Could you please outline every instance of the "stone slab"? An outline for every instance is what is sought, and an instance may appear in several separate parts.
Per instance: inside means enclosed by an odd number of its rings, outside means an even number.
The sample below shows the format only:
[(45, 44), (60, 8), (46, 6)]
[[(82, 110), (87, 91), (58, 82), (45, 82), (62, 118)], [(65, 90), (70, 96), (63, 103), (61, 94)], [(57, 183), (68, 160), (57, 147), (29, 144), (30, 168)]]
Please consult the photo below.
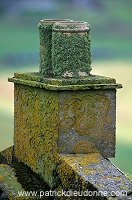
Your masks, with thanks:
[[(88, 154), (86, 155), (78, 154), (61, 154), (60, 156), (62, 160), (61, 164), (58, 168), (58, 172), (61, 177), (60, 179), (63, 186), (62, 187), (66, 189), (68, 186), (68, 192), (70, 189), (71, 193), (73, 194), (72, 192), (77, 191), (78, 191), (80, 195), (82, 190), (83, 193), (85, 190), (85, 195), (89, 195), (87, 197), (82, 195), (80, 199), (115, 199), (132, 199), (132, 182), (129, 181), (124, 174), (107, 159), (103, 158), (100, 154), (96, 153), (92, 154)], [(77, 199), (74, 197), (72, 197), (72, 199)], [(65, 174), (69, 174), (68, 176)], [(69, 183), (68, 185), (65, 183)], [(57, 198), (60, 199), (62, 198)]]
[(33, 87), (37, 87), (46, 89), (51, 90), (59, 91), (64, 90), (81, 90), (100, 89), (113, 89), (122, 88), (122, 85), (117, 83), (115, 79), (107, 77), (95, 75), (91, 75), (87, 77), (83, 78), (77, 78), (79, 79), (73, 78), (61, 78), (63, 79), (57, 78), (47, 78), (42, 76), (37, 72), (33, 72), (35, 73), (14, 73), (14, 77), (8, 79), (9, 82), (13, 82), (16, 83)]
[[(0, 164), (0, 190), (3, 191), (2, 196), (5, 196), (6, 198), (4, 198), (4, 199), (7, 199), (8, 196), (8, 199), (10, 199), (10, 200), (18, 200), (21, 199), (21, 200), (25, 200), (26, 199), (29, 200), (29, 199), (35, 199), (31, 197), (26, 197), (26, 196), (23, 197), (18, 195), (18, 191), (20, 191), (23, 192), (25, 190), (22, 188), (22, 185), (17, 181), (16, 175), (14, 169), (10, 166), (5, 164)], [(1, 198), (3, 199), (2, 197), (0, 197), (0, 200)]]

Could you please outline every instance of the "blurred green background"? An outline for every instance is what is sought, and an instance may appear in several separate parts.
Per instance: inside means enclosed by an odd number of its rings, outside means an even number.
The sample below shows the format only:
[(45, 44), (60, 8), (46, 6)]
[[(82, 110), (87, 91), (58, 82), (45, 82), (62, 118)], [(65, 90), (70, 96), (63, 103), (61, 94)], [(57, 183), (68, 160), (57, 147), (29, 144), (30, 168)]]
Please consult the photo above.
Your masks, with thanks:
[(13, 0), (1, 0), (0, 3), (0, 151), (13, 144), (13, 83), (8, 83), (7, 78), (12, 76), (15, 71), (39, 71), (39, 37), (37, 25), (41, 19), (48, 18), (67, 18), (82, 21), (88, 21), (91, 25), (92, 58), (92, 73), (108, 76), (116, 78), (118, 82), (123, 84), (123, 89), (117, 91), (117, 134), (116, 157), (110, 160), (119, 167), (123, 171), (132, 174), (132, 133), (131, 135), (132, 127), (132, 79), (132, 0), (60, 0)]

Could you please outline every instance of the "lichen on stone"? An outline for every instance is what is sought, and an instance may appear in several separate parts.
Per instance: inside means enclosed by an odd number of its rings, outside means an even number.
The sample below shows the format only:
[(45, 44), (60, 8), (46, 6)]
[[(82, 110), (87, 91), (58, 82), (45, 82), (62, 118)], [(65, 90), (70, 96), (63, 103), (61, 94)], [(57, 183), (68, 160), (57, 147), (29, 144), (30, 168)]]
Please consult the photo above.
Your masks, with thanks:
[[(53, 91), (42, 90), (38, 88), (33, 88), (26, 86), (15, 84), (15, 131), (14, 136), (15, 152), (15, 156), (21, 161), (30, 166), (33, 171), (41, 174), (45, 181), (48, 182), (51, 187), (53, 187), (54, 179), (52, 174), (54, 169), (58, 150), (56, 140), (58, 136), (58, 102), (57, 93)], [(21, 110), (25, 110), (25, 113), (21, 112)]]

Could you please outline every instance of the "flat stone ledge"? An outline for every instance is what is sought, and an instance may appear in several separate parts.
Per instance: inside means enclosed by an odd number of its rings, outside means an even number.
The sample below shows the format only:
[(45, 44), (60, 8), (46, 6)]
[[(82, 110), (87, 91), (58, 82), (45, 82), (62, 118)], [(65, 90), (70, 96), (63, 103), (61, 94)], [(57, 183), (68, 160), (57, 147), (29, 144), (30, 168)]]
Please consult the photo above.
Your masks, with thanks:
[(16, 176), (15, 175), (14, 169), (12, 168), (8, 165), (4, 164), (0, 164), (0, 190), (4, 192), (3, 193), (6, 197), (6, 199), (8, 195), (8, 199), (12, 200), (16, 200), (20, 199), (23, 200), (28, 199), (32, 199), (34, 198), (26, 197), (25, 196), (23, 197), (18, 195), (18, 191), (24, 191), (21, 185), (17, 180)]
[[(126, 176), (107, 159), (103, 158), (99, 153), (95, 153), (93, 154), (86, 154), (88, 155), (80, 154), (62, 154), (60, 155), (62, 160), (66, 163), (66, 165), (70, 166), (74, 172), (78, 176), (83, 180), (83, 184), (88, 183), (93, 186), (94, 190), (102, 193), (102, 198), (105, 197), (105, 198), (110, 200), (111, 199), (131, 199), (132, 197), (132, 182), (127, 179)], [(84, 190), (88, 189), (90, 191), (88, 187)]]
[(57, 90), (55, 91), (64, 90), (80, 90), (99, 89), (115, 89), (122, 88), (122, 85), (117, 83), (115, 79), (107, 77), (95, 75), (91, 75), (87, 77), (80, 77), (79, 79), (73, 78), (61, 78), (63, 79), (57, 78), (48, 78), (44, 77), (37, 72), (35, 74), (35, 72), (33, 73), (14, 73), (14, 77), (10, 78), (8, 78), (8, 81), (33, 87), (37, 87), (46, 89), (51, 90)]
[(13, 160), (14, 152), (14, 146), (11, 146), (7, 148), (0, 152), (0, 163), (3, 162), (1, 163), (12, 164)]

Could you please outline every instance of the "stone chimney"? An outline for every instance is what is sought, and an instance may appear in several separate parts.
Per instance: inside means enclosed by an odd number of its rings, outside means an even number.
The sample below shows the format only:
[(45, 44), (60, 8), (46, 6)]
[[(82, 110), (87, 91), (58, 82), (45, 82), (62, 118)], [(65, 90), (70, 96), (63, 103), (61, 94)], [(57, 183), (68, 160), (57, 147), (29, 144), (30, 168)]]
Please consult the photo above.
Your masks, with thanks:
[[(115, 157), (116, 125), (116, 90), (123, 85), (116, 83), (116, 79), (107, 77), (95, 75), (91, 74), (91, 52), (90, 29), (90, 25), (86, 22), (79, 21), (46, 19), (47, 20), (41, 20), (38, 26), (40, 39), (40, 63), (39, 72), (27, 73), (15, 73), (13, 78), (9, 78), (9, 81), (14, 83), (14, 150), (16, 158), (20, 161), (28, 165), (33, 171), (37, 173), (49, 184), (50, 188), (58, 188), (60, 184), (62, 188), (68, 189), (72, 188), (71, 183), (75, 186), (75, 181), (78, 181), (78, 187), (81, 187), (82, 182), (79, 182), (83, 175), (94, 173), (87, 167), (88, 163), (100, 163), (100, 165), (114, 167), (106, 158)], [(94, 182), (93, 184), (91, 174), (89, 179), (85, 181), (86, 175), (83, 178), (84, 183), (92, 183), (94, 188), (99, 189)], [(83, 173), (79, 171), (79, 165), (86, 168)], [(107, 176), (110, 173), (105, 170)], [(108, 185), (104, 183), (104, 189)], [(118, 171), (117, 176), (121, 176)], [(105, 177), (102, 170), (101, 174)], [(93, 165), (93, 170), (95, 170)]]

